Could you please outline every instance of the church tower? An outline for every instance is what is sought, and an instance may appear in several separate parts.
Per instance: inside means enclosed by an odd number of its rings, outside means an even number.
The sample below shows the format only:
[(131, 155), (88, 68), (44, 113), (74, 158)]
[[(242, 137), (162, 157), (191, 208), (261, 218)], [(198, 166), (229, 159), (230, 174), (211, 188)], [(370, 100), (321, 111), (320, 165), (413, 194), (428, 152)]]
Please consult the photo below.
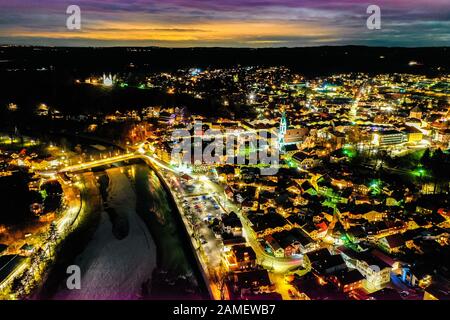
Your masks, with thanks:
[(279, 136), (278, 141), (280, 149), (282, 149), (284, 148), (285, 140), (285, 133), (286, 135), (288, 125), (286, 115), (284, 111), (282, 114), (282, 116), (280, 122), (279, 130), (278, 135)]

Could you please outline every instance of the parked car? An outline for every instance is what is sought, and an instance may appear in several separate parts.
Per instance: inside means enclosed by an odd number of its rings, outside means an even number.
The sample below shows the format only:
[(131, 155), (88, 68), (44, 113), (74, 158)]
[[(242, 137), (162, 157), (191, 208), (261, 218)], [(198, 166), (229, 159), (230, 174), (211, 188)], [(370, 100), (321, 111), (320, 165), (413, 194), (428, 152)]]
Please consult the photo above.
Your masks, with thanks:
[(405, 291), (400, 292), (400, 294), (402, 297), (406, 297), (410, 295), (410, 292), (409, 292), (405, 290)]

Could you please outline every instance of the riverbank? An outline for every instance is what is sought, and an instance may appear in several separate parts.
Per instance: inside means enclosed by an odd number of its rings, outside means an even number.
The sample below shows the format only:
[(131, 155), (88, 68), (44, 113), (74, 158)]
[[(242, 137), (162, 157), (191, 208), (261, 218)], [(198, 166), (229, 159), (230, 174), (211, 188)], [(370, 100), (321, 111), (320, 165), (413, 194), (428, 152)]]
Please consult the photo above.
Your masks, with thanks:
[(67, 276), (66, 270), (68, 265), (71, 265), (76, 256), (82, 252), (94, 233), (98, 226), (100, 219), (99, 213), (101, 208), (101, 195), (98, 193), (97, 182), (92, 174), (85, 174), (79, 179), (82, 186), (80, 194), (81, 207), (76, 219), (72, 226), (72, 232), (67, 235), (62, 242), (57, 252), (55, 253), (54, 262), (47, 274), (42, 284), (30, 298), (34, 300), (48, 300), (53, 298), (60, 288), (61, 283), (64, 283)]
[(213, 294), (209, 285), (210, 280), (204, 266), (199, 257), (191, 236), (189, 233), (187, 225), (189, 224), (184, 220), (183, 215), (181, 210), (178, 206), (175, 197), (170, 188), (164, 177), (155, 166), (153, 162), (147, 157), (143, 156), (144, 161), (149, 165), (156, 174), (161, 182), (164, 189), (169, 197), (170, 205), (177, 210), (177, 214), (175, 216), (178, 226), (182, 231), (183, 237), (188, 244), (191, 250), (194, 261), (197, 268), (198, 279), (202, 279), (203, 280), (201, 284), (198, 285), (201, 287), (204, 299), (213, 299)]

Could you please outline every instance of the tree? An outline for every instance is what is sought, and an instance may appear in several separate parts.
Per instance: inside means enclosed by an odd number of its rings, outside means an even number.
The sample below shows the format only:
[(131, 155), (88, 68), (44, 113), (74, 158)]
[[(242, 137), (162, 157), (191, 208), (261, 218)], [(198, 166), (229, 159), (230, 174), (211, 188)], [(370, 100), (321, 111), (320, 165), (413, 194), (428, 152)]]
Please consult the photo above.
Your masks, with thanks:
[(435, 195), (438, 190), (438, 185), (440, 190), (441, 189), (440, 185), (444, 182), (446, 181), (446, 175), (447, 177), (446, 171), (447, 167), (445, 163), (446, 157), (446, 156), (442, 151), (441, 149), (437, 149), (433, 154), (430, 160), (430, 168), (432, 172), (434, 180), (434, 193)]
[(429, 148), (427, 148), (424, 153), (420, 161), (423, 166), (429, 168), (429, 167), (431, 163), (431, 153)]
[(53, 221), (50, 225), (48, 235), (48, 239), (52, 241), (55, 241), (58, 237), (58, 232), (56, 224)]

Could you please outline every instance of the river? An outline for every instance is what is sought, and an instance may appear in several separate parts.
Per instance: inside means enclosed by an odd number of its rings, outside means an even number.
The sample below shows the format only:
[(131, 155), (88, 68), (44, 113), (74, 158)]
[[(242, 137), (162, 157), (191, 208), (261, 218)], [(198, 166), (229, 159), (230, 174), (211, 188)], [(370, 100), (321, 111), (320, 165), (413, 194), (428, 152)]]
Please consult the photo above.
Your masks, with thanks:
[(154, 171), (144, 164), (136, 164), (108, 169), (95, 173), (103, 204), (101, 212), (92, 212), (92, 214), (100, 214), (98, 225), (81, 253), (76, 256), (72, 263), (79, 266), (81, 270), (81, 290), (68, 290), (65, 285), (65, 279), (62, 279), (58, 290), (52, 298), (73, 300), (96, 299), (197, 299), (201, 297), (195, 263), (184, 238), (176, 218), (177, 211), (171, 206), (168, 196)]

